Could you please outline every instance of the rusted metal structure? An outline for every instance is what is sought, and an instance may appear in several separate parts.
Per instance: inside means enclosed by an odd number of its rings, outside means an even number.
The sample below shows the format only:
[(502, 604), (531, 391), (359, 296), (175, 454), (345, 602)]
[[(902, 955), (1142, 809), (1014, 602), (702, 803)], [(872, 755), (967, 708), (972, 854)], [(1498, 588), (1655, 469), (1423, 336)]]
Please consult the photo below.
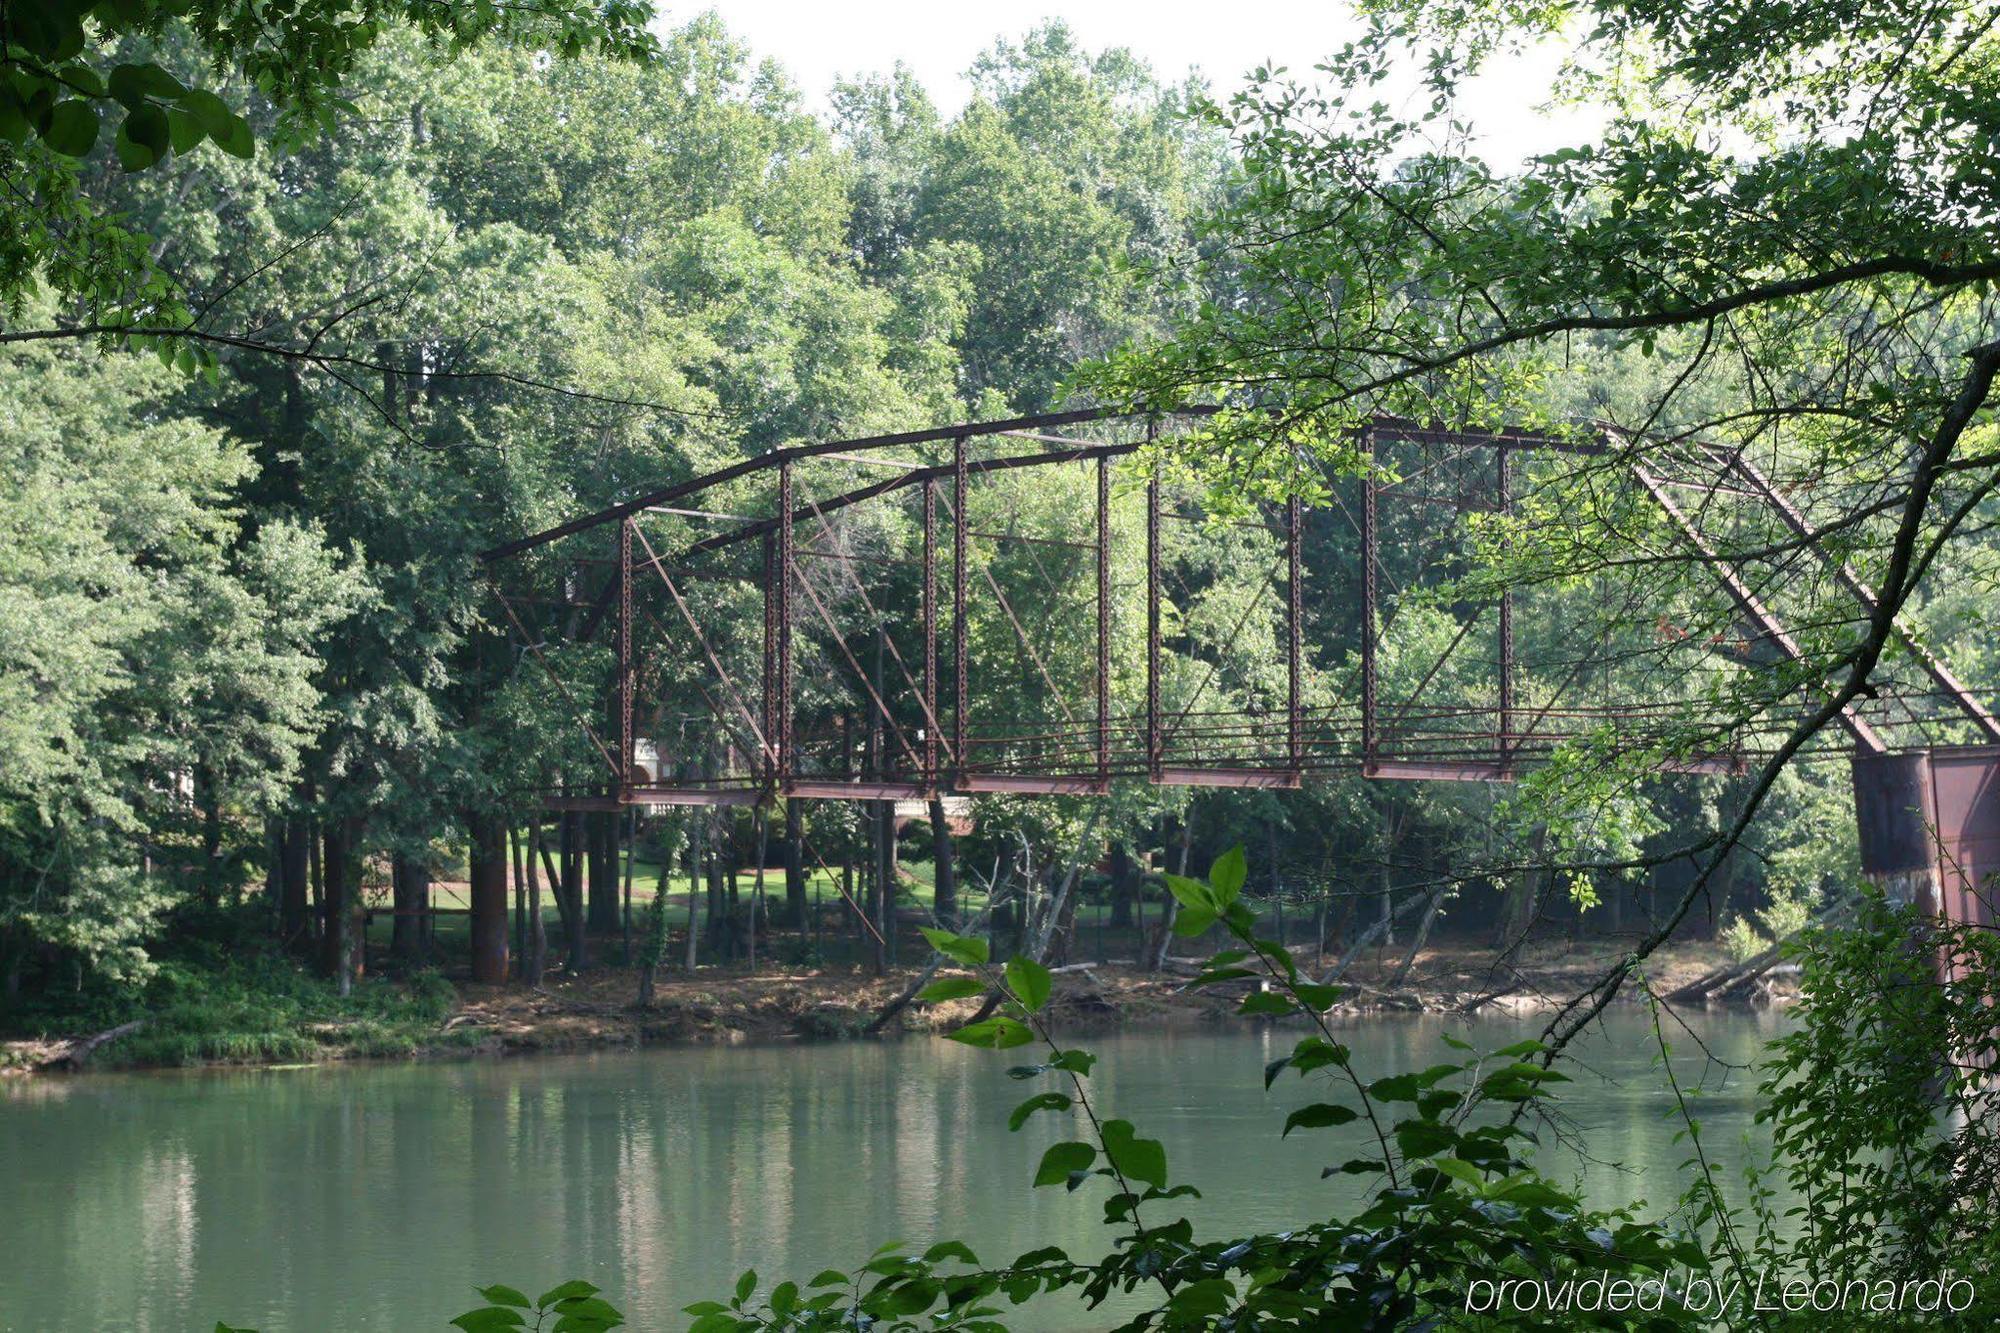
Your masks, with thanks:
[[(1511, 780), (1565, 741), (1588, 735), (1661, 750), (1663, 768), (1740, 772), (1790, 726), (1790, 718), (1739, 719), (1728, 733), (1690, 747), (1682, 708), (1604, 698), (1587, 647), (1547, 644), (1558, 610), (1545, 591), (1502, 584), (1442, 606), (1423, 591), (1464, 571), (1468, 541), (1505, 542), (1517, 508), (1563, 476), (1568, 502), (1643, 511), (1681, 565), (1705, 566), (1733, 604), (1736, 629), (1690, 645), (1687, 653), (1751, 661), (1803, 657), (1776, 605), (1812, 536), (1804, 517), (1743, 453), (1700, 445), (1643, 449), (1613, 432), (1467, 432), (1378, 418), (1358, 434), (1358, 463), (1310, 507), (1296, 498), (1215, 516), (1172, 474), (1130, 475), (1129, 458), (1200, 427), (1206, 414), (1082, 410), (783, 447), (640, 495), (484, 553), (481, 562), (521, 654), (537, 660), (588, 744), (544, 798), (555, 809), (754, 804), (772, 796), (871, 801), (924, 800), (937, 793), (1093, 794), (1121, 779), (1206, 787), (1293, 788), (1311, 774), (1350, 770), (1381, 779)], [(1865, 856), (1873, 863), (1917, 855), (1902, 845), (1912, 810), (1934, 834), (1927, 844), (1987, 867), (2000, 844), (1993, 762), (2000, 724), (1936, 656), (1903, 634), (1917, 678), (1843, 709), (1838, 720), (1854, 750)], [(1723, 522), (1768, 524), (1790, 556), (1761, 570), (1726, 557), (1710, 532)], [(1216, 570), (1269, 559), (1270, 570), (1250, 596)], [(1825, 571), (1868, 614), (1874, 595), (1844, 566)], [(1428, 617), (1438, 642), (1397, 639), (1398, 623)], [(1903, 773), (1909, 752), (1971, 742), (1924, 760), (1922, 780)], [(1360, 613), (1334, 625), (1314, 585)], [(1031, 492), (1015, 484), (1033, 470), (1065, 479)], [(1226, 583), (1231, 604), (1208, 606), (1203, 596)]]

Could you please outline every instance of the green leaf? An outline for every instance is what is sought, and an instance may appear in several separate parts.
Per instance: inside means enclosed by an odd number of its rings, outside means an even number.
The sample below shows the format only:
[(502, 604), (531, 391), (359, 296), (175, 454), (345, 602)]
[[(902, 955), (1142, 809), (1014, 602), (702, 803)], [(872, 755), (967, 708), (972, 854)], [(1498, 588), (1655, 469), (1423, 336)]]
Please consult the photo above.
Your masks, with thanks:
[(977, 1266), (979, 1262), (976, 1255), (963, 1243), (956, 1241), (945, 1241), (932, 1245), (922, 1256), (925, 1263), (936, 1264), (948, 1258), (956, 1259), (969, 1266)]
[(1483, 1172), (1473, 1164), (1457, 1157), (1443, 1157), (1432, 1163), (1438, 1170), (1469, 1185), (1476, 1191), (1482, 1191), (1485, 1183)]
[(769, 1299), (769, 1304), (772, 1310), (782, 1315), (788, 1313), (796, 1307), (799, 1289), (795, 1282), (785, 1281), (774, 1287)]
[(1067, 1183), (1073, 1173), (1087, 1171), (1096, 1160), (1097, 1152), (1092, 1145), (1074, 1141), (1065, 1141), (1054, 1144), (1046, 1150), (1039, 1164), (1033, 1180), (1034, 1187)]
[(99, 131), (99, 121), (96, 109), (89, 101), (72, 98), (59, 103), (51, 111), (48, 122), (41, 130), (41, 138), (52, 151), (74, 158), (81, 158), (87, 155), (95, 144)]
[(513, 1288), (503, 1285), (495, 1285), (484, 1288), (476, 1289), (478, 1294), (491, 1305), (513, 1306), (525, 1309), (531, 1307), (531, 1303), (524, 1294)]
[(1369, 1096), (1379, 1101), (1417, 1101), (1423, 1087), (1416, 1074), (1404, 1073), (1379, 1079), (1368, 1085), (1367, 1090)]
[(1337, 1174), (1348, 1174), (1352, 1175), (1381, 1173), (1386, 1170), (1386, 1164), (1378, 1159), (1350, 1159), (1338, 1167), (1327, 1167), (1322, 1172), (1322, 1178)]
[(469, 1333), (490, 1333), (495, 1330), (525, 1327), (525, 1321), (520, 1313), (513, 1309), (497, 1306), (490, 1306), (467, 1312), (451, 1320), (450, 1324)]
[(1238, 844), (1220, 856), (1210, 867), (1209, 882), (1213, 889), (1217, 905), (1225, 908), (1236, 901), (1247, 878), (1247, 862), (1242, 844)]
[(982, 1048), (1000, 1050), (1028, 1044), (1035, 1039), (1032, 1030), (1017, 1020), (1003, 1016), (993, 1016), (947, 1034), (948, 1039)]
[(1450, 1126), (1434, 1121), (1416, 1120), (1397, 1123), (1394, 1132), (1398, 1146), (1405, 1156), (1410, 1158), (1430, 1156), (1454, 1147), (1460, 1139), (1457, 1131)]
[(1292, 1059), (1294, 1067), (1302, 1074), (1327, 1066), (1345, 1067), (1349, 1060), (1348, 1047), (1327, 1041), (1324, 1037), (1313, 1036), (1302, 1039), (1294, 1049)]
[(1245, 1015), (1281, 1015), (1293, 1012), (1295, 1006), (1289, 997), (1277, 991), (1261, 991), (1247, 994), (1240, 1003), (1238, 1013)]
[(1038, 1012), (1046, 1004), (1052, 988), (1052, 977), (1048, 969), (1033, 960), (1023, 957), (1013, 957), (1007, 963), (1004, 970), (1007, 984), (1014, 995), (1029, 1012)]
[(1219, 913), (1212, 908), (1202, 907), (1185, 909), (1178, 914), (1173, 925), (1173, 934), (1183, 938), (1191, 938), (1201, 935), (1211, 928), (1219, 918)]
[(1166, 886), (1183, 908), (1191, 910), (1206, 911), (1214, 915), (1219, 915), (1220, 908), (1209, 885), (1202, 881), (1168, 873), (1163, 876)]
[(916, 998), (921, 1001), (934, 1003), (982, 995), (987, 989), (985, 983), (975, 977), (961, 976), (952, 976), (935, 981), (919, 992)]
[(1081, 1076), (1089, 1076), (1097, 1058), (1094, 1054), (1078, 1049), (1062, 1050), (1050, 1063), (1052, 1067)]
[(1068, 1110), (1073, 1103), (1069, 1095), (1058, 1092), (1044, 1092), (1029, 1098), (1016, 1106), (1010, 1115), (1008, 1123), (1010, 1131), (1018, 1131), (1037, 1110)]
[(1296, 1128), (1319, 1128), (1339, 1126), (1356, 1120), (1358, 1116), (1354, 1110), (1342, 1105), (1320, 1103), (1300, 1108), (1292, 1113), (1286, 1120), (1281, 1137), (1287, 1136)]
[(1133, 1125), (1121, 1118), (1103, 1122), (1101, 1133), (1107, 1155), (1112, 1165), (1127, 1178), (1163, 1188), (1167, 1185), (1167, 1161), (1163, 1146), (1158, 1140), (1137, 1138)]
[(152, 104), (144, 104), (128, 113), (115, 138), (114, 147), (121, 167), (128, 172), (143, 170), (154, 165), (167, 154), (171, 141), (171, 131), (164, 111)]
[(177, 109), (167, 112), (171, 147), (176, 154), (186, 154), (198, 146), (205, 140), (205, 133), (197, 120), (186, 112)]
[(205, 89), (187, 89), (179, 98), (179, 105), (199, 123), (205, 133), (220, 140), (231, 131), (236, 115), (219, 96)]
[(536, 1301), (536, 1307), (546, 1309), (567, 1298), (594, 1295), (601, 1289), (581, 1279), (572, 1279), (542, 1294)]
[(735, 1298), (739, 1303), (747, 1300), (754, 1291), (757, 1280), (757, 1275), (754, 1269), (749, 1269), (740, 1274), (736, 1282), (734, 1289)]
[(209, 135), (225, 152), (240, 159), (249, 160), (255, 156), (255, 145), (249, 123), (241, 117), (232, 115), (225, 132), (218, 134), (212, 128)]
[(1292, 1063), (1292, 1056), (1283, 1056), (1268, 1062), (1265, 1067), (1264, 1078), (1265, 1087), (1268, 1091), (1280, 1073)]
[(1343, 992), (1341, 987), (1308, 982), (1300, 982), (1294, 987), (1300, 999), (1309, 1009), (1322, 1013), (1333, 1006)]
[(808, 1286), (814, 1288), (830, 1286), (843, 1286), (849, 1283), (849, 1275), (841, 1270), (833, 1269), (826, 1269), (821, 1271), (809, 1281)]
[(145, 104), (150, 96), (172, 100), (179, 99), (185, 91), (177, 79), (154, 63), (134, 64), (127, 63), (114, 66), (106, 79), (106, 89), (109, 95), (129, 109), (136, 109)]
[(937, 951), (968, 967), (975, 967), (986, 964), (989, 960), (989, 948), (986, 939), (978, 937), (961, 936), (949, 931), (931, 927), (921, 927), (920, 931)]

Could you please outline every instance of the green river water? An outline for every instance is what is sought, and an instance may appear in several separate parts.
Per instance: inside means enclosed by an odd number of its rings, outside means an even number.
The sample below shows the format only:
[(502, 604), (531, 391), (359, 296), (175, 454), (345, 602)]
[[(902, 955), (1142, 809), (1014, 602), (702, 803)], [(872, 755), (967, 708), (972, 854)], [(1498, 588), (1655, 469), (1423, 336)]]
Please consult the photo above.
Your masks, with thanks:
[[(1006, 1131), (1006, 1111), (1035, 1087), (1004, 1076), (1014, 1059), (927, 1037), (893, 1042), (654, 1050), (596, 1055), (212, 1072), (89, 1075), (0, 1081), (0, 1331), (210, 1330), (219, 1319), (269, 1332), (432, 1329), (476, 1302), (472, 1287), (500, 1280), (533, 1291), (577, 1275), (599, 1284), (640, 1330), (684, 1328), (683, 1304), (727, 1294), (737, 1272), (755, 1266), (766, 1283), (857, 1263), (882, 1241), (960, 1238), (990, 1261), (1053, 1242), (1084, 1256), (1103, 1251), (1099, 1190), (1028, 1189), (1041, 1146), (1075, 1130), (1045, 1113), (1018, 1135)], [(1101, 1054), (1091, 1089), (1106, 1111), (1165, 1141), (1174, 1177), (1200, 1186), (1206, 1233), (1275, 1228), (1327, 1212), (1352, 1181), (1318, 1175), (1358, 1146), (1326, 1131), (1277, 1136), (1286, 1111), (1315, 1097), (1291, 1075), (1266, 1093), (1260, 1072), (1298, 1033), (1198, 1027), (1081, 1035), (1074, 1042)], [(1672, 1200), (1686, 1153), (1644, 1011), (1621, 1009), (1584, 1045), (1563, 1105), (1576, 1134), (1547, 1164), (1583, 1176), (1596, 1201)], [(1490, 1049), (1534, 1033), (1533, 1022), (1391, 1016), (1356, 1021), (1343, 1033), (1365, 1075), (1449, 1059), (1444, 1031)], [(1714, 1156), (1733, 1167), (1748, 1151), (1754, 1077), (1710, 1062), (1686, 1033), (1675, 1033), (1675, 1067), (1686, 1084), (1706, 1084), (1699, 1111)], [(1781, 1019), (1733, 1009), (1689, 1018), (1703, 1045), (1722, 1061), (1749, 1065)], [(1016, 1325), (1050, 1330), (1102, 1328), (1111, 1318), (1058, 1305)]]

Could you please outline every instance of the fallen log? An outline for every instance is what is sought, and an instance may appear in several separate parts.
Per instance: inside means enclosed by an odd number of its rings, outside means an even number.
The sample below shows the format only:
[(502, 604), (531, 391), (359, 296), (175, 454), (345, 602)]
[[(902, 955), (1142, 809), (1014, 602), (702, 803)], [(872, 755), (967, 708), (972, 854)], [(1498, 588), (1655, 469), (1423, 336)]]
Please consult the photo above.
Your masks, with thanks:
[(1782, 938), (1749, 959), (1720, 966), (1669, 993), (1666, 998), (1671, 1002), (1681, 1003), (1718, 998), (1749, 985), (1777, 967), (1784, 959), (1788, 946), (1807, 930), (1839, 924), (1853, 913), (1852, 902), (1841, 902), (1823, 909), (1807, 921), (1806, 925)]
[(38, 1063), (36, 1069), (45, 1070), (62, 1068), (81, 1069), (98, 1049), (108, 1043), (136, 1032), (147, 1026), (149, 1019), (138, 1019), (111, 1028), (86, 1038), (73, 1040), (60, 1052)]

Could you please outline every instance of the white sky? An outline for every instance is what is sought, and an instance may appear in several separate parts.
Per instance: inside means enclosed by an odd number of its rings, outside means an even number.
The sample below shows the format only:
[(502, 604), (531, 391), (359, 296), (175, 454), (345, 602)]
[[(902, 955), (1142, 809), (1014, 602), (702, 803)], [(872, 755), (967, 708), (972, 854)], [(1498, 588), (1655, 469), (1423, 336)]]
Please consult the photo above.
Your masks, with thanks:
[[(1016, 40), (1047, 17), (1065, 19), (1089, 51), (1122, 44), (1150, 64), (1163, 81), (1175, 81), (1191, 69), (1200, 70), (1220, 96), (1235, 91), (1258, 64), (1280, 64), (1301, 79), (1359, 30), (1346, 0), (1088, 0), (1002, 0), (986, 6), (941, 4), (934, 0), (860, 0), (838, 5), (819, 0), (717, 0), (713, 6), (730, 29), (747, 40), (758, 58), (773, 57), (791, 73), (815, 111), (826, 110), (826, 93), (837, 78), (888, 71), (899, 60), (911, 68), (947, 115), (958, 110), (970, 94), (962, 73), (998, 36)], [(1544, 114), (1558, 53), (1551, 49), (1486, 76), (1463, 103), (1495, 164), (1589, 137), (1600, 118), (1573, 106)], [(705, 5), (668, 8), (668, 21), (686, 19)]]

